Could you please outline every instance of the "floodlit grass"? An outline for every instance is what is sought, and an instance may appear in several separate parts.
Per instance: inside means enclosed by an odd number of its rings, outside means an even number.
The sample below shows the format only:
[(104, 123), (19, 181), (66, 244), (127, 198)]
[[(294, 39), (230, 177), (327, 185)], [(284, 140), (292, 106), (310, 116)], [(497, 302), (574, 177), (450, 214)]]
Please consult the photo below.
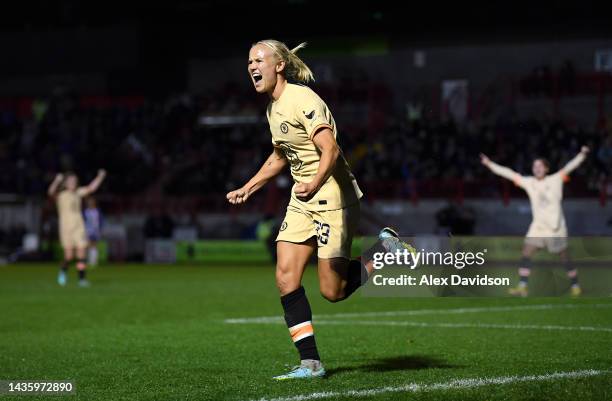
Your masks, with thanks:
[[(329, 304), (319, 296), (315, 269), (308, 269), (304, 281), (313, 309), (317, 343), (329, 375), (322, 380), (277, 383), (269, 379), (299, 361), (283, 322), (227, 323), (226, 319), (282, 315), (272, 267), (237, 267), (113, 265), (91, 271), (92, 288), (77, 288), (75, 270), (71, 270), (69, 285), (63, 289), (55, 283), (55, 265), (14, 265), (0, 267), (0, 379), (75, 380), (77, 395), (45, 397), (54, 400), (237, 400), (284, 398), (318, 392), (334, 392), (328, 399), (356, 399), (347, 391), (392, 388), (375, 394), (360, 393), (366, 400), (428, 399), (555, 399), (597, 400), (612, 399), (612, 330), (612, 304), (611, 298), (541, 298), (537, 299), (479, 298), (367, 298), (358, 293), (343, 303)], [(463, 379), (540, 375), (593, 369), (602, 372), (592, 376), (556, 378), (450, 389), (446, 386), (415, 392), (395, 392), (391, 389), (412, 383), (425, 385)], [(359, 316), (366, 312), (394, 312), (421, 309), (443, 309), (438, 313), (375, 315)], [(40, 396), (10, 397), (0, 394), (0, 399), (44, 399)], [(458, 314), (448, 310), (459, 308), (483, 308)], [(520, 309), (525, 305), (551, 305), (544, 308)]]

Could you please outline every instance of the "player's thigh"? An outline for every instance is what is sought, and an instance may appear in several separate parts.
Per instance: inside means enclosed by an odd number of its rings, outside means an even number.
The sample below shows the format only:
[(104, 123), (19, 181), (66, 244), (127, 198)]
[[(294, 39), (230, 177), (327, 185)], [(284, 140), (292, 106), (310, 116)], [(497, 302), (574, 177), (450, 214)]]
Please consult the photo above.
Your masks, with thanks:
[(68, 244), (64, 245), (63, 246), (64, 259), (68, 261), (73, 260), (75, 255), (74, 248)]
[(567, 237), (550, 237), (546, 239), (546, 246), (549, 252), (554, 254), (558, 254), (562, 260), (566, 257), (568, 245)]
[(301, 280), (303, 273), (305, 267), (316, 248), (316, 242), (315, 238), (316, 234), (315, 226), (310, 212), (297, 209), (292, 207), (288, 207), (285, 217), (281, 225), (277, 238), (277, 255), (276, 278), (277, 285), (282, 295), (293, 291), (301, 286)]
[(359, 203), (352, 206), (338, 210), (314, 213), (317, 226), (318, 258), (318, 270), (320, 290), (324, 297), (328, 299), (337, 299), (343, 297), (343, 291), (346, 286), (353, 237), (359, 225), (360, 211)]
[(82, 259), (85, 257), (87, 246), (88, 248), (88, 242), (86, 232), (84, 226), (76, 227), (72, 233), (72, 240), (75, 245), (78, 259)]
[(527, 238), (524, 243), (523, 246), (522, 252), (522, 256), (528, 258), (533, 256), (542, 246), (543, 245), (536, 241), (540, 239), (532, 238)]
[(318, 257), (321, 259), (333, 259), (338, 258), (351, 259), (351, 254), (352, 240), (359, 225), (360, 213), (360, 208), (359, 203), (339, 210), (319, 212), (313, 212), (317, 233)]
[(304, 270), (309, 260), (316, 248), (316, 243), (314, 237), (300, 243), (296, 243), (284, 241), (277, 241), (276, 283), (281, 295), (285, 295), (294, 291), (300, 287)]
[(318, 273), (320, 289), (321, 294), (329, 299), (341, 297), (341, 294), (346, 286), (348, 273), (349, 259), (341, 257), (334, 258), (318, 258)]
[(85, 259), (86, 255), (87, 246), (80, 246), (76, 248), (76, 255), (77, 259)]
[(561, 262), (565, 263), (570, 261), (570, 255), (569, 251), (567, 247), (564, 248), (557, 253)]

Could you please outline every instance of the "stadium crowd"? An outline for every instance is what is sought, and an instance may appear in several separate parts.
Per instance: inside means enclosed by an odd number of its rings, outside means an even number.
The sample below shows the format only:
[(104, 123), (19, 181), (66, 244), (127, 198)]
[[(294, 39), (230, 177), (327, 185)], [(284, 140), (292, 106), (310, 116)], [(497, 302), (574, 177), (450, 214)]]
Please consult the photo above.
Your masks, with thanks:
[[(81, 97), (62, 90), (46, 98), (23, 101), (0, 101), (0, 192), (42, 196), (54, 174), (59, 171), (76, 170), (83, 181), (91, 179), (101, 166), (110, 172), (104, 192), (116, 194), (140, 194), (154, 191), (167, 194), (220, 194), (246, 181), (271, 150), (270, 139), (264, 119), (265, 101), (244, 88), (230, 85), (203, 95), (177, 95), (162, 99), (140, 97)], [(559, 120), (553, 121), (532, 118), (520, 119), (511, 113), (501, 117), (455, 124), (450, 120), (406, 112), (403, 105), (380, 102), (380, 98), (388, 98), (384, 87), (372, 85), (361, 91), (350, 83), (342, 82), (335, 88), (320, 88), (322, 97), (327, 100), (339, 126), (339, 140), (356, 176), (361, 182), (451, 179), (476, 180), (490, 176), (479, 164), (478, 154), (483, 151), (496, 161), (528, 174), (532, 158), (539, 155), (548, 158), (553, 168), (568, 160), (585, 144), (591, 147), (593, 156), (575, 175), (594, 178), (612, 175), (612, 129), (585, 127)], [(201, 123), (204, 116), (257, 116), (254, 122), (235, 125), (207, 125)], [(365, 116), (361, 122), (352, 116)]]

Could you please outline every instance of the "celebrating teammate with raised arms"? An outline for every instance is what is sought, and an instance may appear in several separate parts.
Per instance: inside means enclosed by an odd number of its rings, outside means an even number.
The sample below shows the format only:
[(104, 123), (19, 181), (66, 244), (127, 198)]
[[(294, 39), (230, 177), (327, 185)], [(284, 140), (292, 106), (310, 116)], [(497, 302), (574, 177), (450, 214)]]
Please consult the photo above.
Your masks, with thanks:
[(76, 265), (79, 276), (79, 286), (85, 287), (90, 285), (86, 278), (86, 250), (88, 245), (82, 211), (82, 198), (94, 193), (102, 183), (106, 175), (106, 170), (99, 170), (93, 181), (86, 186), (78, 187), (78, 178), (75, 173), (57, 174), (54, 180), (48, 189), (48, 195), (55, 198), (59, 217), (59, 236), (64, 255), (64, 259), (58, 275), (58, 282), (62, 287), (66, 284), (68, 267), (76, 255), (77, 261)]
[(567, 228), (562, 208), (563, 190), (563, 184), (571, 172), (575, 169), (584, 161), (589, 150), (585, 145), (578, 154), (562, 168), (554, 174), (549, 175), (549, 162), (542, 158), (538, 158), (533, 161), (532, 168), (533, 176), (523, 176), (509, 168), (501, 166), (493, 162), (484, 154), (480, 155), (482, 164), (487, 167), (494, 173), (512, 181), (518, 186), (525, 190), (529, 198), (532, 212), (532, 222), (526, 235), (519, 272), (520, 280), (518, 286), (510, 290), (511, 295), (528, 296), (527, 285), (532, 263), (531, 259), (537, 250), (546, 247), (549, 252), (559, 254), (561, 260), (564, 264), (571, 283), (570, 291), (573, 296), (578, 296), (582, 293), (578, 283), (577, 270), (572, 266), (567, 249)]
[[(316, 93), (304, 84), (314, 80), (312, 72), (296, 54), (305, 44), (290, 50), (284, 43), (274, 40), (263, 40), (254, 44), (249, 51), (248, 71), (256, 91), (269, 96), (270, 102), (267, 108), (267, 116), (272, 136), (273, 151), (256, 174), (241, 188), (227, 194), (228, 201), (233, 204), (242, 204), (255, 192), (289, 165), (294, 182), (289, 204), (277, 238), (277, 251), (276, 282), (280, 293), (285, 319), (292, 339), (300, 354), (302, 364), (287, 374), (274, 377), (279, 380), (287, 379), (320, 377), (326, 375), (315, 343), (310, 306), (301, 282), (305, 267), (313, 252), (318, 252), (318, 272), (321, 294), (329, 301), (336, 302), (346, 299), (365, 281), (372, 270), (371, 263), (362, 264), (360, 260), (350, 258), (351, 243), (359, 222), (361, 191), (336, 141), (337, 131), (335, 122), (328, 107)], [(379, 235), (389, 251), (406, 247), (393, 230), (385, 227)]]

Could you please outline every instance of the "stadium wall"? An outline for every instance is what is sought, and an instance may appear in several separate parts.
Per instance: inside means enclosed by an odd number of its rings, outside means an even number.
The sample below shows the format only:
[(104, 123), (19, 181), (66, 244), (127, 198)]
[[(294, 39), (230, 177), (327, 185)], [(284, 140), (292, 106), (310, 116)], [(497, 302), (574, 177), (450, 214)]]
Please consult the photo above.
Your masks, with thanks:
[[(434, 233), (437, 227), (436, 213), (451, 204), (445, 200), (430, 200), (421, 200), (416, 204), (405, 200), (389, 201), (377, 201), (370, 204), (363, 202), (362, 231), (368, 234), (381, 224), (395, 224), (403, 231), (422, 234)], [(466, 200), (460, 207), (472, 209), (476, 217), (475, 235), (522, 235), (531, 221), (531, 213), (528, 199), (512, 198), (506, 206), (501, 200)], [(612, 235), (612, 203), (608, 202), (603, 204), (597, 199), (566, 199), (563, 205), (570, 235)], [(239, 238), (249, 236), (249, 227), (255, 225), (263, 217), (263, 213), (201, 213), (197, 215), (198, 235), (205, 238)], [(0, 203), (0, 229), (6, 230), (17, 225), (23, 226), (30, 232), (37, 232), (41, 227), (41, 205), (34, 201), (21, 203)], [(127, 229), (127, 236), (131, 238), (142, 237), (142, 228), (147, 217), (147, 211), (125, 213), (118, 215), (108, 214), (105, 221), (106, 226), (120, 225)], [(177, 227), (189, 225), (190, 216), (171, 215)], [(282, 217), (282, 209), (277, 217)]]
[[(507, 206), (498, 200), (467, 200), (460, 206), (464, 209), (471, 209), (475, 215), (475, 235), (524, 235), (531, 221), (531, 211), (528, 199), (511, 199)], [(434, 233), (438, 228), (436, 217), (437, 212), (450, 205), (446, 200), (430, 200), (421, 202), (416, 205), (403, 201), (394, 201), (377, 202), (372, 205), (371, 212), (377, 215), (384, 221), (393, 222), (403, 232), (419, 234)], [(569, 199), (564, 201), (563, 207), (570, 236), (612, 235), (612, 205), (608, 203), (602, 206), (597, 199)]]
[[(444, 200), (425, 200), (415, 204), (404, 201), (382, 201), (371, 204), (363, 203), (361, 225), (360, 230), (362, 235), (376, 235), (381, 226), (392, 225), (405, 235), (446, 235), (450, 228), (438, 226), (436, 214), (451, 204)], [(528, 201), (524, 199), (511, 199), (507, 206), (498, 200), (466, 200), (459, 208), (474, 212), (475, 220), (474, 235), (489, 236), (524, 236), (531, 221), (531, 213)], [(199, 213), (196, 219), (196, 226), (191, 225), (199, 238), (210, 239), (231, 239), (256, 240), (256, 226), (264, 217), (263, 213), (239, 213), (235, 214), (211, 213)], [(564, 209), (570, 236), (612, 236), (612, 204), (601, 205), (597, 199), (571, 199), (564, 202)], [(125, 246), (123, 250), (125, 258), (137, 258), (145, 253), (146, 241), (142, 228), (146, 219), (146, 213), (132, 213), (125, 215), (108, 217), (106, 230), (110, 233), (124, 232)], [(177, 228), (184, 229), (190, 226), (186, 222), (190, 216), (172, 216)], [(280, 209), (275, 221), (280, 222), (284, 211)], [(182, 240), (181, 236), (175, 235), (177, 241)], [(111, 253), (114, 248), (111, 240)]]
[[(440, 224), (437, 217), (440, 212), (450, 207), (474, 218), (473, 236), (524, 236), (531, 220), (530, 206), (526, 199), (512, 198), (506, 206), (501, 200), (467, 200), (461, 205), (443, 200), (422, 200), (415, 204), (404, 200), (363, 202), (360, 235), (374, 236), (383, 225), (393, 225), (404, 235), (429, 235), (466, 234)], [(174, 236), (163, 241), (192, 242), (199, 239), (214, 240), (262, 240), (258, 234), (258, 225), (264, 217), (263, 212), (247, 213), (201, 213), (196, 216), (174, 214), (170, 216), (174, 223)], [(107, 213), (102, 237), (107, 241), (109, 260), (142, 260), (146, 252), (148, 240), (145, 236), (144, 228), (148, 215), (147, 211), (118, 214)], [(570, 236), (599, 236), (612, 237), (612, 206), (610, 202), (603, 205), (596, 199), (569, 199), (564, 202), (564, 209)], [(6, 204), (0, 206), (0, 231), (9, 232), (17, 226), (25, 230), (19, 232), (31, 233), (53, 240), (56, 236), (53, 221), (42, 221), (41, 206), (32, 201), (22, 205)], [(281, 220), (284, 212), (281, 208), (275, 218), (277, 225)], [(272, 224), (267, 231), (274, 237), (276, 229)]]

